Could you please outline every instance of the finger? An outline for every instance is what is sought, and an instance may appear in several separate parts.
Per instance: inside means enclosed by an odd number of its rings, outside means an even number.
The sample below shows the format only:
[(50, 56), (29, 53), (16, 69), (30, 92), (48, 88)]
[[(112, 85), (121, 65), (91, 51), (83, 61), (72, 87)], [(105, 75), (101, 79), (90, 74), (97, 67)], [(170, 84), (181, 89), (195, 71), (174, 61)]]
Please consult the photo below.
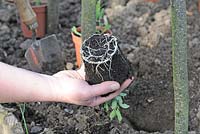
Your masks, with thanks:
[(106, 97), (102, 97), (98, 96), (99, 97), (94, 97), (90, 104), (88, 105), (91, 106), (97, 106), (112, 99), (118, 95), (117, 93), (112, 93), (114, 94), (111, 94)]
[(112, 81), (105, 81), (107, 82), (103, 82), (99, 84), (93, 85), (90, 87), (93, 89), (90, 89), (91, 93), (91, 96), (89, 97), (94, 97), (106, 94), (120, 89), (120, 84), (118, 82)]
[(85, 80), (85, 65), (83, 63), (81, 66), (77, 71)]
[(58, 72), (52, 75), (55, 77), (62, 77), (63, 76), (63, 72), (65, 71), (62, 71)]
[(133, 82), (134, 78), (133, 76), (131, 79), (128, 79), (123, 82), (120, 88), (121, 91), (125, 89)]
[(112, 93), (109, 95), (105, 97), (97, 96), (99, 97), (94, 97), (90, 104), (90, 106), (97, 106), (112, 99), (117, 96), (125, 89), (133, 82), (134, 78), (130, 79), (125, 80), (119, 90), (116, 90), (116, 92)]
[(129, 79), (125, 80), (125, 82), (121, 85), (120, 89), (113, 93), (111, 93), (115, 96), (117, 96), (124, 90), (129, 86), (130, 86), (130, 85), (133, 81), (133, 79)]

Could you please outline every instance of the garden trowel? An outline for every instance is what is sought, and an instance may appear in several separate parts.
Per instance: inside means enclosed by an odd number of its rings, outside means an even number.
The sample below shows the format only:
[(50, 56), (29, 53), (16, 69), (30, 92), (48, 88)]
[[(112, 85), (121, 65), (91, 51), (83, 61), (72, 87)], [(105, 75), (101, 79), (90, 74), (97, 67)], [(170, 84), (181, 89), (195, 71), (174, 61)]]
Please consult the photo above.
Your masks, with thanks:
[(48, 36), (39, 40), (36, 40), (36, 37), (34, 33), (33, 36), (33, 41), (30, 47), (26, 50), (25, 57), (27, 60), (32, 70), (38, 72), (46, 71), (50, 71), (52, 70), (56, 71), (57, 68), (64, 66), (63, 59), (62, 60), (61, 50), (57, 39), (55, 35), (55, 34)]
[(39, 40), (36, 40), (36, 30), (38, 26), (36, 15), (34, 11), (32, 9), (29, 0), (14, 0), (15, 3), (20, 15), (21, 20), (32, 32), (32, 45), (31, 43), (29, 44), (28, 42), (28, 47), (26, 53), (25, 52), (25, 57), (27, 60), (32, 70), (38, 72), (43, 72), (41, 71), (49, 72), (51, 73), (56, 72), (64, 68), (64, 63), (61, 54), (61, 50), (57, 39), (55, 35), (51, 35), (46, 37)]

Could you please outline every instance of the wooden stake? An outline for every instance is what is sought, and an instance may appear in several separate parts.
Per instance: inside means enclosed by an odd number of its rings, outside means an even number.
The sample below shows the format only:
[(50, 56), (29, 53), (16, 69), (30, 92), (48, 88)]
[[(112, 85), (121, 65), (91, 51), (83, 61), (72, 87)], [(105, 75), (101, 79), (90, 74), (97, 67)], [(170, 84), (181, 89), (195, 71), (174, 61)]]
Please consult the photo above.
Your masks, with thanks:
[(56, 33), (58, 31), (59, 17), (59, 1), (55, 0), (48, 0), (48, 5), (47, 9), (48, 7), (47, 14), (47, 33), (50, 34)]
[(175, 108), (175, 129), (174, 127), (175, 134), (188, 134), (188, 128), (189, 108), (189, 103), (188, 82), (188, 78), (187, 57), (187, 25), (186, 4), (186, 0), (171, 0), (171, 15), (172, 35), (172, 54), (173, 74), (173, 80)]
[(81, 27), (82, 41), (83, 41), (88, 38), (93, 34), (95, 33), (96, 29), (96, 0), (82, 0), (81, 3), (82, 1), (81, 22)]

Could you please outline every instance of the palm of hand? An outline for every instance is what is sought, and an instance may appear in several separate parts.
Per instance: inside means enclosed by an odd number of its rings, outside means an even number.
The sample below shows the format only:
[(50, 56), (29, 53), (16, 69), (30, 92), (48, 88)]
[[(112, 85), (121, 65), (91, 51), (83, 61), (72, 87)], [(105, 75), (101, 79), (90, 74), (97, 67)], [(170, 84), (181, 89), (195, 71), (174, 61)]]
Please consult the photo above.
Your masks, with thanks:
[[(116, 96), (128, 86), (132, 81), (133, 80), (129, 79), (124, 82), (121, 87), (120, 87), (119, 83), (111, 81), (102, 82), (102, 83), (94, 85), (89, 85), (85, 80), (85, 76), (84, 67), (76, 71), (74, 70), (61, 71), (54, 75), (56, 82), (55, 88), (56, 92), (56, 97), (58, 101), (71, 103), (81, 105), (91, 106), (95, 106), (110, 100)], [(108, 96), (104, 97), (101, 96), (101, 95), (109, 93), (114, 91), (116, 91)]]

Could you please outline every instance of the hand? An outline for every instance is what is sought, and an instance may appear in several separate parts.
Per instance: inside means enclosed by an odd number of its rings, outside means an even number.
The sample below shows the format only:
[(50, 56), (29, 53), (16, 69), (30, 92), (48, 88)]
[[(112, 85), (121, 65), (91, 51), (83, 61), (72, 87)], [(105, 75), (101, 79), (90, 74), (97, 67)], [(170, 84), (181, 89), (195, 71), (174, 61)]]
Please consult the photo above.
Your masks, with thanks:
[[(131, 79), (127, 79), (122, 85), (121, 88), (119, 83), (114, 81), (109, 81), (103, 82), (99, 84), (93, 85), (89, 85), (85, 80), (85, 76), (84, 67), (82, 67), (82, 68), (76, 71), (72, 70), (63, 71), (59, 72), (54, 75), (53, 74), (54, 80), (54, 88), (53, 90), (57, 93), (54, 93), (55, 97), (55, 100), (58, 101), (70, 103), (80, 105), (91, 106), (95, 106), (100, 105), (100, 104), (110, 100), (118, 95), (122, 91), (129, 86), (129, 85), (132, 81)], [(111, 92), (114, 92), (105, 97), (100, 96)]]

